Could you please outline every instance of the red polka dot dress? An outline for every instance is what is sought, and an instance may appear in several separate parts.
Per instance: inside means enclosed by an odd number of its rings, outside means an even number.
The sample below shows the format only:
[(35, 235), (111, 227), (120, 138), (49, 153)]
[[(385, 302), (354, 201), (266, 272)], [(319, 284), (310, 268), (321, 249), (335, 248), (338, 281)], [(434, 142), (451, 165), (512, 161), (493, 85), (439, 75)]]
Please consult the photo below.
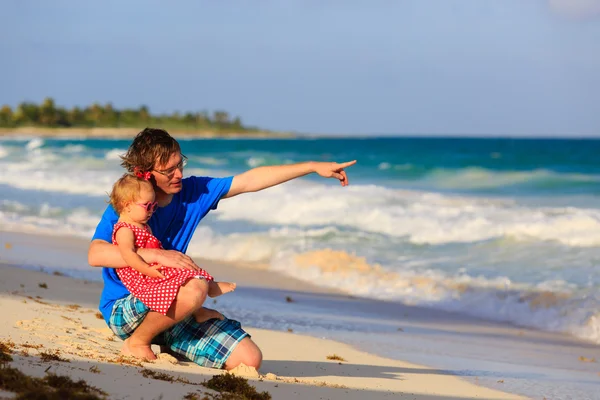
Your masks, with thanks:
[[(139, 299), (152, 310), (165, 315), (170, 307), (177, 294), (180, 287), (190, 279), (197, 277), (206, 279), (208, 281), (214, 281), (213, 277), (204, 270), (197, 271), (168, 267), (163, 267), (159, 270), (166, 278), (155, 278), (147, 276), (143, 274), (131, 267), (117, 268), (117, 274), (131, 294)], [(116, 237), (116, 233), (120, 228), (125, 227), (133, 231), (134, 235), (136, 248), (162, 248), (160, 241), (150, 233), (148, 227), (142, 228), (123, 222), (119, 222), (114, 226), (112, 238), (113, 244), (117, 245)]]

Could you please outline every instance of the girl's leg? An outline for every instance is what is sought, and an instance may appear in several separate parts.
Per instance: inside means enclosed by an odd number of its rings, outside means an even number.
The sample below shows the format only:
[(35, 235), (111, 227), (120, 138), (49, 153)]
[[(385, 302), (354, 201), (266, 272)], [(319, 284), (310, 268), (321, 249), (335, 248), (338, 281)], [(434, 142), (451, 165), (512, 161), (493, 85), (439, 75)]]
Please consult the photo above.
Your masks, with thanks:
[(181, 286), (177, 295), (166, 315), (151, 311), (147, 315), (144, 320), (133, 333), (125, 342), (122, 349), (123, 354), (133, 356), (139, 358), (152, 360), (156, 358), (150, 347), (151, 340), (159, 334), (187, 317), (202, 307), (207, 295), (208, 289), (208, 285), (206, 281), (202, 279), (191, 279)]
[[(216, 310), (209, 309), (204, 307), (203, 308), (201, 303), (200, 306), (193, 312), (196, 322), (201, 323), (214, 318), (223, 320), (224, 316)], [(210, 295), (211, 284), (214, 283), (213, 281), (209, 282), (204, 279), (194, 279), (192, 280), (197, 281), (196, 285), (202, 288), (202, 290)]]
[(208, 284), (208, 296), (212, 298), (234, 291), (236, 287), (236, 283), (228, 282), (222, 282), (210, 281)]

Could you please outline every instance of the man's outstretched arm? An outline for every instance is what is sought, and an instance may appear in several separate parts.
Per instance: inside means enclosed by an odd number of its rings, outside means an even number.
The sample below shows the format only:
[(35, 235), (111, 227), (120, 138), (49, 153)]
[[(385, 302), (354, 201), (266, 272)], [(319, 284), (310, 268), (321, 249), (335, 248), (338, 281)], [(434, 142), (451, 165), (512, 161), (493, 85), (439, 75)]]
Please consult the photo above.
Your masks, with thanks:
[(274, 166), (265, 166), (255, 168), (238, 175), (234, 176), (230, 189), (224, 198), (232, 197), (244, 193), (259, 191), (311, 173), (316, 173), (323, 177), (338, 179), (343, 187), (348, 185), (348, 179), (344, 169), (355, 164), (356, 160), (344, 163), (326, 162), (309, 162), (294, 164)]
[[(100, 239), (94, 239), (90, 244), (88, 251), (88, 263), (94, 267), (102, 267), (119, 268), (127, 265), (123, 259), (117, 246)], [(174, 250), (150, 249), (141, 248), (136, 251), (147, 263), (156, 263), (170, 267), (196, 270), (200, 269), (190, 257), (180, 252)]]

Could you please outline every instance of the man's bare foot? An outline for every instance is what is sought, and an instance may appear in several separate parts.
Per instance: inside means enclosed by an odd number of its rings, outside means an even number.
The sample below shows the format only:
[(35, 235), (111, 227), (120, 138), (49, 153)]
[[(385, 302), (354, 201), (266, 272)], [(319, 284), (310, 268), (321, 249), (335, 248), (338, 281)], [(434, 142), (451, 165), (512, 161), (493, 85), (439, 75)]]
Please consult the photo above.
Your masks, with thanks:
[(228, 282), (220, 282), (210, 281), (208, 287), (208, 296), (212, 298), (234, 291), (236, 287), (236, 283)]
[(196, 310), (193, 314), (197, 322), (200, 323), (207, 321), (211, 319), (215, 319), (224, 320), (224, 316), (219, 312), (218, 311), (203, 307), (199, 308), (201, 309)]
[(131, 356), (139, 359), (146, 360), (155, 360), (157, 359), (156, 355), (152, 351), (150, 345), (143, 344), (139, 344), (131, 343), (130, 338), (125, 340), (121, 350), (121, 353), (126, 356)]

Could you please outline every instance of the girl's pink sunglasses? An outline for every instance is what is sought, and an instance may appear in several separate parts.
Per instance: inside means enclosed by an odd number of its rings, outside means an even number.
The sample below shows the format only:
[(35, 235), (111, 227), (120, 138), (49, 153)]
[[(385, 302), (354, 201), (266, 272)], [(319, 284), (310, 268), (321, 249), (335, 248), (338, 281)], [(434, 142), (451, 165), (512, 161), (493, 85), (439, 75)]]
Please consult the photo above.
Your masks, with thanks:
[(155, 212), (158, 206), (158, 204), (155, 200), (154, 202), (140, 203), (134, 203), (144, 208), (147, 212), (151, 212), (151, 213)]

